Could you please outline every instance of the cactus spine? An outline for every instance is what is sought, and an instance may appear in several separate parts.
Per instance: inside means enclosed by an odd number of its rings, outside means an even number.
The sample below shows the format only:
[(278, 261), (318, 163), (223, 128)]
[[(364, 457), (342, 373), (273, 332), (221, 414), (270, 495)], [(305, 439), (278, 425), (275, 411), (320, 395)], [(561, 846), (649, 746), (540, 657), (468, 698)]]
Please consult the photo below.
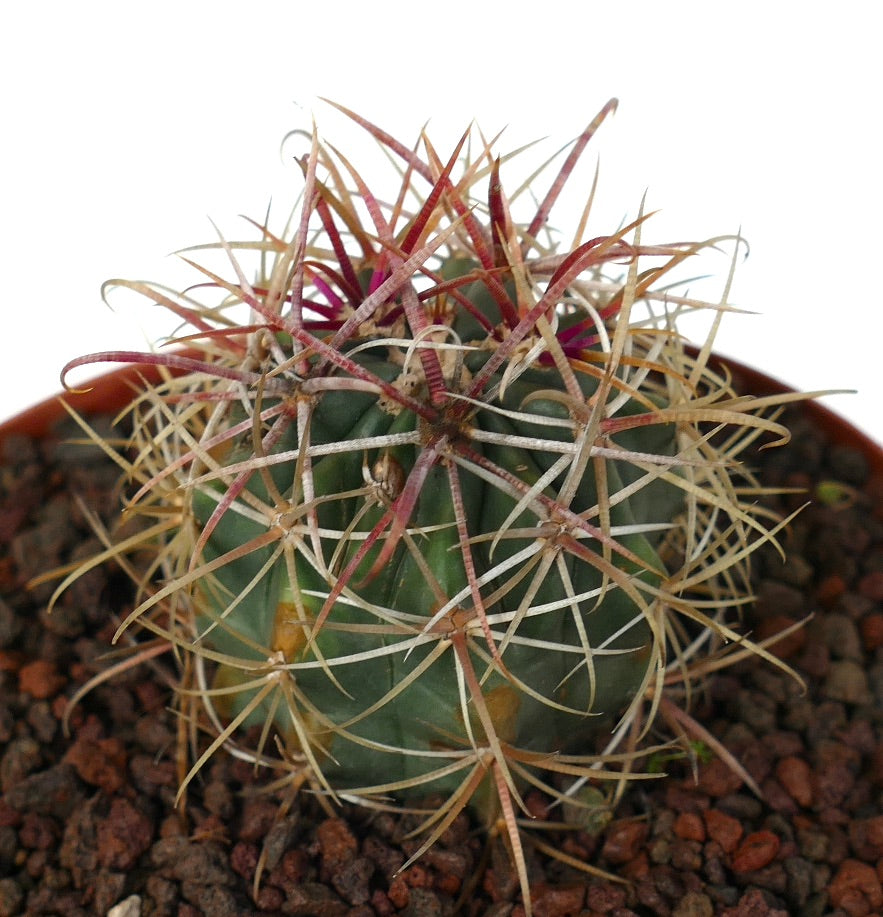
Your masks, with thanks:
[[(650, 246), (642, 241), (644, 219), (559, 253), (547, 239), (547, 217), (584, 147), (613, 106), (610, 102), (581, 135), (529, 221), (516, 222), (502, 185), (505, 166), (483, 140), (466, 156), (466, 136), (444, 162), (424, 135), (417, 153), (350, 113), (402, 166), (400, 187), (385, 199), (374, 195), (350, 161), (313, 138), (304, 168), (302, 206), (286, 236), (261, 226), (257, 242), (215, 244), (230, 257), (230, 277), (198, 268), (225, 300), (213, 308), (146, 284), (137, 288), (191, 325), (187, 352), (91, 354), (69, 365), (112, 359), (159, 363), (170, 371), (135, 400), (131, 498), (126, 510), (152, 522), (106, 555), (153, 546), (138, 606), (125, 623), (160, 635), (182, 658), (181, 705), (193, 725), (215, 731), (187, 779), (222, 745), (308, 782), (323, 800), (405, 801), (440, 792), (448, 801), (425, 819), (427, 846), (470, 804), (488, 820), (502, 819), (529, 900), (518, 822), (524, 788), (534, 786), (578, 804), (575, 788), (590, 779), (638, 777), (639, 741), (660, 708), (730, 640), (742, 640), (732, 628), (746, 589), (746, 560), (754, 545), (771, 537), (750, 493), (752, 478), (737, 466), (739, 453), (758, 434), (785, 430), (761, 415), (767, 401), (739, 398), (708, 364), (708, 346), (691, 356), (676, 328), (677, 318), (701, 305), (659, 286), (669, 273), (715, 241)], [(257, 278), (250, 280), (238, 262), (256, 249), (262, 257)], [(243, 727), (258, 726), (254, 746), (244, 744)]]

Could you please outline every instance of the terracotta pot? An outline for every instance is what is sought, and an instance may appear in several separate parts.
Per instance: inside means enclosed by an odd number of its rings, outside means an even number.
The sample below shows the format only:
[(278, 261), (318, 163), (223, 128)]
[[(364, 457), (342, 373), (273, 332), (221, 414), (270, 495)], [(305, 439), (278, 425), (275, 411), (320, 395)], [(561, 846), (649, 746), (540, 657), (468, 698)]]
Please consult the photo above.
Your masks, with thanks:
[(152, 382), (158, 381), (160, 375), (158, 367), (150, 365), (139, 366), (123, 365), (83, 384), (84, 391), (70, 392), (50, 397), (0, 423), (0, 446), (8, 436), (18, 434), (38, 438), (46, 436), (55, 424), (68, 415), (61, 403), (62, 399), (84, 416), (115, 412), (123, 408), (131, 398), (134, 389), (142, 378)]

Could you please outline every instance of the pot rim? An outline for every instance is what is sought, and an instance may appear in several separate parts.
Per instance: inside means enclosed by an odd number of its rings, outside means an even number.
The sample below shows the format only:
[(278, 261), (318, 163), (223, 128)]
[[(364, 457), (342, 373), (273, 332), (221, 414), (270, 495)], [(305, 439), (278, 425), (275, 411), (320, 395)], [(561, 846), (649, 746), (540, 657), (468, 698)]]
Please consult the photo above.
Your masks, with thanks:
[[(124, 364), (83, 383), (82, 388), (54, 395), (14, 415), (0, 424), (0, 450), (9, 437), (19, 434), (41, 439), (49, 434), (53, 426), (66, 417), (63, 400), (83, 415), (115, 412), (123, 409), (141, 381), (156, 382), (161, 378), (161, 368), (152, 364)], [(869, 464), (872, 477), (883, 480), (883, 446), (837, 413), (814, 400), (808, 400), (801, 405), (830, 440), (850, 445), (862, 452)], [(728, 369), (738, 387), (757, 395), (789, 393), (797, 390), (778, 379), (728, 356), (712, 354), (710, 361), (713, 366)]]
[(53, 427), (68, 416), (62, 401), (84, 416), (116, 412), (123, 409), (142, 381), (157, 383), (161, 377), (159, 367), (151, 364), (124, 364), (81, 383), (78, 388), (59, 392), (17, 413), (0, 423), (0, 448), (10, 436), (23, 435), (38, 439), (49, 435)]

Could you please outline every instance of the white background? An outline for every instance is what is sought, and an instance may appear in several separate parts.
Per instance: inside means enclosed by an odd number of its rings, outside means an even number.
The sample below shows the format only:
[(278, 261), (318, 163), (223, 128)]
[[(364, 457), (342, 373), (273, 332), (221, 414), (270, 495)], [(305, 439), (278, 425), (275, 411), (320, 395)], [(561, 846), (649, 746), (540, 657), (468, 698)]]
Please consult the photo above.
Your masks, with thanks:
[[(761, 314), (727, 317), (717, 348), (803, 389), (857, 388), (827, 402), (878, 439), (883, 439), (883, 417), (878, 406), (880, 364), (883, 152), (880, 125), (881, 67), (876, 3), (612, 3), (543, 1), (518, 12), (514, 3), (319, 2), (182, 3), (20, 3), (5, 14), (0, 67), (2, 97), (0, 420), (57, 391), (59, 367), (72, 355), (111, 348), (141, 348), (172, 328), (156, 307), (122, 298), (103, 305), (98, 290), (106, 277), (152, 278), (180, 287), (195, 279), (169, 252), (214, 237), (209, 217), (231, 238), (246, 231), (238, 213), (262, 218), (271, 196), (279, 216), (294, 202), (299, 178), (280, 144), (283, 134), (316, 118), (323, 136), (352, 152), (357, 135), (319, 96), (337, 99), (411, 144), (426, 119), (437, 148), (447, 154), (473, 117), (488, 135), (505, 128), (502, 151), (544, 135), (548, 154), (576, 135), (612, 95), (621, 105), (595, 138), (574, 191), (574, 215), (600, 156), (601, 177), (592, 235), (610, 231), (637, 210), (646, 189), (649, 209), (662, 209), (645, 230), (644, 241), (699, 238), (742, 230), (752, 250), (738, 270), (731, 302)], [(698, 269), (718, 276), (702, 293), (715, 298), (729, 266), (723, 256), (710, 256)]]

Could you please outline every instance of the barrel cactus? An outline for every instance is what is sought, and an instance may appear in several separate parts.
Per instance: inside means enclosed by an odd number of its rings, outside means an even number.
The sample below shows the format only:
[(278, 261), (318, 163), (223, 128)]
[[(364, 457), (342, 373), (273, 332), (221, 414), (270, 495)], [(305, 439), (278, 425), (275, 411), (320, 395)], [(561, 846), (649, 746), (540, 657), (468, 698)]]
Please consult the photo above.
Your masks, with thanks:
[[(685, 261), (721, 241), (647, 245), (643, 215), (624, 228), (558, 249), (548, 223), (551, 210), (611, 101), (576, 141), (528, 219), (515, 219), (540, 177), (509, 198), (502, 185), (512, 157), (496, 157), (491, 144), (468, 134), (444, 160), (425, 135), (410, 148), (348, 111), (399, 165), (397, 187), (375, 193), (350, 160), (314, 136), (300, 163), (305, 181), (300, 206), (284, 234), (259, 224), (253, 241), (210, 243), (231, 265), (214, 271), (192, 262), (221, 300), (208, 306), (193, 291), (175, 295), (156, 285), (118, 281), (168, 308), (189, 327), (175, 338), (184, 349), (90, 354), (68, 365), (120, 360), (161, 366), (160, 382), (145, 384), (133, 402), (134, 433), (129, 449), (118, 456), (130, 480), (125, 516), (147, 520), (124, 530), (97, 561), (139, 552), (140, 601), (123, 625), (159, 636), (181, 660), (180, 702), (197, 748), (191, 776), (222, 746), (308, 785), (322, 800), (412, 805), (432, 794), (445, 800), (425, 817), (425, 850), (466, 806), (505, 832), (528, 899), (521, 833), (525, 791), (534, 786), (578, 808), (581, 787), (641, 776), (641, 742), (661, 709), (689, 735), (678, 703), (693, 677), (746, 649), (766, 654), (734, 629), (747, 594), (747, 559), (754, 546), (774, 537), (738, 455), (759, 434), (788, 435), (764, 413), (771, 400), (739, 396), (709, 363), (709, 344), (690, 350), (676, 327), (680, 315), (706, 307), (662, 282)], [(258, 253), (259, 264), (250, 276), (241, 261)], [(710, 306), (712, 333), (726, 306)]]

